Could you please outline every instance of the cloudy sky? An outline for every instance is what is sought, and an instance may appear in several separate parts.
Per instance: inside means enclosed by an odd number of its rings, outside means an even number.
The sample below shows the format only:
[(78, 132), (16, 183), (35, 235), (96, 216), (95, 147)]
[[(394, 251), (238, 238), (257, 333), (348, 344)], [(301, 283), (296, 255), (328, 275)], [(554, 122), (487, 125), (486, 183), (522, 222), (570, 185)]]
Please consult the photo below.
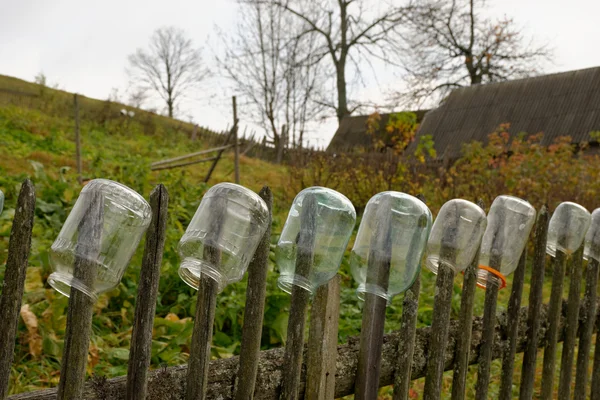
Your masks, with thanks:
[[(197, 0), (193, 1), (171, 0), (109, 0), (99, 1), (63, 0), (0, 0), (0, 73), (32, 81), (37, 73), (43, 72), (51, 84), (58, 84), (61, 89), (105, 100), (115, 88), (122, 94), (127, 88), (127, 77), (125, 71), (127, 56), (138, 47), (144, 47), (152, 33), (158, 27), (172, 25), (182, 28), (192, 37), (196, 44), (204, 47), (206, 60), (210, 60), (212, 52), (219, 51), (215, 33), (215, 27), (225, 30), (234, 29), (238, 15), (238, 8), (234, 0)], [(534, 35), (539, 42), (547, 42), (555, 49), (555, 63), (547, 68), (548, 73), (600, 66), (600, 53), (598, 43), (600, 36), (600, 1), (593, 0), (489, 0), (490, 14), (512, 16), (527, 34)], [(230, 98), (234, 93), (216, 76), (197, 94), (183, 105), (183, 109), (199, 124), (222, 130), (231, 119)], [(397, 74), (385, 67), (376, 67), (375, 75), (368, 78), (365, 87), (356, 87), (353, 95), (364, 100), (381, 101), (383, 93), (399, 84)], [(335, 121), (331, 121), (312, 131), (309, 136), (312, 144), (322, 146), (327, 144), (335, 131)]]

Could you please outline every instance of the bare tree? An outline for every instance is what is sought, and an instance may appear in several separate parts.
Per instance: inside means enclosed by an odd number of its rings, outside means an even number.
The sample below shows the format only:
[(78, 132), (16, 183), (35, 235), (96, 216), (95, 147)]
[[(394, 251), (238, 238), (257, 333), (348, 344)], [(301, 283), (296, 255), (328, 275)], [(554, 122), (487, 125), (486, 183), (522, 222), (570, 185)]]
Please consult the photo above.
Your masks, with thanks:
[(545, 45), (539, 46), (535, 45), (532, 39), (526, 39), (512, 19), (506, 17), (496, 20), (481, 14), (487, 0), (421, 0), (416, 3), (409, 20), (405, 27), (406, 48), (402, 55), (404, 59), (406, 91), (399, 93), (400, 101), (420, 105), (424, 102), (435, 103), (442, 99), (453, 89), (458, 87), (525, 77), (538, 74), (545, 61), (550, 58), (551, 52)]
[(263, 127), (267, 137), (275, 144), (279, 155), (291, 137), (293, 145), (302, 146), (307, 123), (318, 117), (322, 107), (311, 100), (320, 87), (321, 74), (318, 65), (307, 63), (305, 54), (312, 52), (315, 44), (309, 38), (299, 35), (299, 25), (276, 6), (258, 1), (240, 2), (242, 9), (240, 22), (235, 33), (231, 35), (221, 34), (223, 53), (217, 56), (217, 62), (227, 78), (233, 83), (234, 89), (239, 95), (240, 100), (245, 101), (244, 107), (240, 107), (242, 112), (250, 116), (254, 122)]
[(129, 65), (128, 73), (137, 93), (142, 93), (149, 91), (158, 94), (166, 104), (168, 115), (172, 118), (181, 97), (194, 88), (208, 75), (208, 71), (204, 68), (200, 49), (195, 48), (191, 40), (187, 38), (183, 31), (174, 27), (165, 27), (156, 30), (152, 36), (147, 50), (139, 49), (128, 57)]
[(388, 62), (392, 60), (391, 54), (395, 51), (397, 37), (393, 35), (404, 19), (407, 8), (375, 1), (359, 0), (277, 0), (273, 3), (303, 23), (304, 27), (301, 36), (313, 36), (317, 46), (308, 56), (307, 63), (324, 63), (334, 71), (336, 89), (334, 98), (324, 98), (320, 100), (322, 104), (335, 110), (339, 122), (362, 105), (349, 100), (347, 76), (350, 68), (358, 75), (372, 57)]

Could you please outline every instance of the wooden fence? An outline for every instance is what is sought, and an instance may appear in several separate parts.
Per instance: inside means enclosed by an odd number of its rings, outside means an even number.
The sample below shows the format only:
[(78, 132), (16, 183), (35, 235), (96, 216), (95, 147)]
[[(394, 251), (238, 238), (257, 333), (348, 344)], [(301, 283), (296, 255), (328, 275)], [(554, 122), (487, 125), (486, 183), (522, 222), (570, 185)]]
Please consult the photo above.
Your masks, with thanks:
[[(266, 232), (250, 265), (240, 356), (209, 361), (215, 293), (216, 288), (210, 279), (203, 279), (200, 288), (189, 364), (149, 371), (152, 331), (167, 218), (168, 192), (161, 184), (150, 195), (153, 217), (146, 239), (133, 327), (128, 376), (109, 379), (94, 377), (85, 382), (85, 367), (91, 327), (91, 301), (75, 291), (69, 300), (67, 327), (59, 388), (10, 396), (10, 400), (75, 399), (331, 399), (355, 393), (355, 399), (376, 399), (378, 387), (394, 385), (394, 399), (408, 399), (411, 380), (426, 377), (423, 399), (440, 399), (443, 371), (453, 371), (451, 399), (465, 399), (468, 365), (478, 364), (476, 399), (488, 398), (491, 360), (503, 360), (499, 399), (512, 399), (514, 387), (518, 386), (520, 399), (531, 399), (534, 394), (536, 359), (539, 348), (544, 347), (541, 399), (553, 398), (554, 381), (558, 382), (558, 399), (569, 399), (573, 388), (574, 399), (600, 398), (600, 343), (596, 343), (595, 358), (590, 379), (588, 362), (597, 318), (597, 290), (599, 263), (591, 260), (583, 269), (581, 250), (568, 258), (560, 255), (552, 259), (552, 293), (549, 304), (543, 304), (542, 292), (547, 258), (545, 253), (549, 214), (545, 207), (539, 211), (534, 232), (529, 307), (520, 307), (528, 257), (524, 253), (514, 276), (507, 312), (496, 314), (498, 288), (493, 286), (487, 289), (483, 316), (473, 316), (477, 263), (473, 262), (465, 271), (459, 319), (449, 319), (454, 275), (442, 264), (437, 278), (432, 327), (416, 328), (420, 283), (419, 278), (404, 296), (400, 330), (374, 339), (351, 338), (345, 344), (337, 345), (340, 279), (336, 278), (320, 288), (311, 302), (304, 290), (293, 291), (286, 348), (259, 351), (264, 309), (270, 230)], [(33, 184), (27, 179), (22, 186), (13, 222), (0, 309), (0, 399), (6, 399), (33, 224), (35, 197)], [(370, 331), (383, 330), (383, 320), (376, 320), (381, 303), (367, 300), (374, 312), (363, 312), (363, 331), (370, 322)], [(520, 382), (513, 380), (516, 352), (524, 352)], [(306, 308), (311, 306), (308, 345), (303, 342)], [(571, 275), (568, 302), (562, 296), (565, 271)], [(271, 209), (272, 192), (267, 186), (259, 193)], [(79, 241), (94, 236), (95, 224), (82, 230)], [(556, 360), (557, 342), (563, 342), (562, 359)], [(305, 263), (313, 256), (309, 253), (299, 257), (298, 263)], [(585, 278), (585, 294), (580, 296), (583, 274)], [(576, 361), (574, 351), (578, 340), (580, 345)], [(577, 371), (573, 387), (573, 364)], [(85, 260), (76, 261), (75, 266), (85, 264)], [(554, 375), (559, 362), (560, 374)]]

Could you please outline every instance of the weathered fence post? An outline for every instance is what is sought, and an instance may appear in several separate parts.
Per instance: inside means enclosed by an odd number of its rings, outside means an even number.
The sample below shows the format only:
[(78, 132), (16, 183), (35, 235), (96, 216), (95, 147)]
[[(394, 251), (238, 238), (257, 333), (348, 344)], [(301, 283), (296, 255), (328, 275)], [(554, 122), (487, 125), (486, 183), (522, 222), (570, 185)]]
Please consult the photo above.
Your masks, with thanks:
[(74, 93), (74, 109), (75, 131), (76, 158), (76, 162), (78, 177), (78, 183), (81, 185), (83, 181), (82, 174), (82, 159), (81, 150), (80, 129), (79, 108), (78, 95)]
[(338, 330), (338, 324), (340, 301), (340, 276), (336, 275), (332, 280), (318, 288), (312, 305), (310, 318), (308, 352), (307, 357), (307, 367), (305, 399), (324, 400), (334, 399)]
[(518, 331), (521, 301), (525, 275), (527, 255), (527, 249), (525, 248), (522, 254), (517, 268), (514, 273), (509, 302), (507, 310), (507, 320), (505, 336), (503, 339), (507, 342), (502, 353), (502, 372), (499, 396), (499, 400), (508, 400), (512, 399), (512, 391), (513, 375), (517, 342), (519, 335)]
[(538, 215), (535, 229), (534, 256), (530, 282), (531, 282), (527, 323), (528, 328), (527, 337), (527, 343), (523, 358), (519, 399), (522, 400), (530, 400), (533, 396), (537, 353), (538, 351), (538, 335), (540, 328), (541, 309), (543, 301), (543, 288), (545, 272), (546, 246), (549, 217), (547, 206), (543, 205)]
[[(431, 331), (428, 349), (427, 360), (427, 370), (423, 398), (425, 400), (440, 399), (445, 360), (445, 354), (448, 337), (455, 272), (450, 266), (440, 260), (444, 259), (448, 259), (454, 262), (456, 257), (456, 252), (452, 245), (446, 244), (443, 240), (440, 252), (440, 258), (436, 283)], [(455, 237), (446, 229), (442, 236), (449, 238)]]
[(146, 235), (146, 240), (138, 287), (134, 324), (132, 334), (128, 366), (126, 396), (126, 400), (146, 400), (147, 388), (147, 377), (151, 359), (152, 334), (160, 276), (160, 272), (166, 235), (166, 228), (168, 213), (168, 202), (169, 198), (167, 189), (160, 183), (152, 192), (150, 196), (150, 203), (152, 211), (152, 219)]
[[(85, 380), (86, 368), (91, 331), (94, 299), (74, 287), (71, 290), (68, 305), (67, 323), (65, 335), (64, 351), (61, 363), (61, 372), (57, 396), (58, 400), (76, 400), (81, 399)], [(104, 200), (100, 192), (91, 191), (88, 206), (86, 210), (87, 216), (82, 219), (86, 223), (82, 222), (78, 228), (79, 232), (77, 247), (82, 246), (83, 251), (76, 251), (76, 254), (85, 254), (89, 257), (76, 256), (73, 276), (81, 281), (86, 287), (94, 287), (94, 282), (96, 278), (97, 265), (96, 256), (100, 249), (100, 241), (102, 232)]]
[(23, 296), (26, 273), (31, 244), (31, 240), (35, 209), (35, 190), (31, 181), (27, 178), (22, 185), (15, 209), (15, 214), (12, 225), (5, 272), (2, 293), (0, 300), (0, 321), (2, 321), (2, 329), (0, 329), (0, 400), (6, 399), (8, 392), (8, 387), (12, 362), (14, 357), (15, 338), (18, 325), (19, 313)]
[[(208, 366), (210, 358), (213, 326), (216, 308), (216, 301), (218, 286), (217, 282), (213, 279), (202, 273), (199, 282), (198, 294), (192, 339), (189, 359), (188, 364), (186, 398), (188, 400), (205, 400), (208, 383)], [(206, 256), (209, 261), (215, 265), (220, 265), (221, 254), (218, 249), (207, 246), (205, 250)]]
[(409, 393), (411, 382), (411, 373), (415, 346), (416, 328), (418, 313), (418, 305), (420, 290), (420, 273), (411, 287), (405, 293), (403, 301), (402, 316), (400, 332), (401, 339), (398, 348), (398, 361), (396, 365), (393, 398), (395, 400), (407, 400)]
[[(580, 333), (578, 355), (576, 371), (576, 380), (574, 392), (574, 400), (586, 400), (586, 390), (588, 386), (588, 376), (589, 354), (591, 349), (591, 345), (594, 326), (596, 322), (597, 306), (597, 290), (599, 270), (599, 262), (594, 259), (590, 259), (587, 266), (585, 282), (586, 282), (585, 293), (583, 303), (583, 310), (585, 310), (583, 317), (583, 325)], [(600, 348), (597, 344), (596, 349), (596, 353), (600, 353)]]
[[(266, 293), (267, 276), (271, 234), (271, 221), (269, 221), (267, 229), (248, 268), (248, 280), (241, 342), (239, 367), (235, 391), (235, 400), (250, 400), (254, 398), (254, 394), (260, 348)], [(272, 214), (273, 195), (269, 187), (265, 185), (258, 194), (266, 203), (270, 214)]]
[[(290, 312), (288, 323), (288, 330), (284, 356), (282, 389), (280, 399), (285, 400), (297, 400), (299, 396), (304, 345), (304, 331), (308, 304), (310, 299), (310, 292), (297, 285), (293, 285), (292, 290)], [(313, 196), (307, 196), (303, 201), (300, 220), (301, 224), (298, 240), (295, 274), (308, 278), (313, 264), (314, 252), (317, 209), (317, 199)]]
[[(541, 394), (540, 398), (543, 400), (550, 400), (552, 399), (556, 357), (556, 350), (558, 338), (561, 313), (563, 290), (567, 257), (565, 253), (557, 249), (553, 264), (552, 277), (552, 285), (548, 316), (548, 326), (546, 338), (546, 344), (544, 348)], [(558, 240), (566, 240), (564, 236)]]
[(566, 331), (562, 350), (561, 367), (559, 379), (559, 385), (558, 398), (563, 399), (569, 399), (571, 386), (573, 361), (575, 352), (575, 346), (577, 338), (577, 331), (579, 324), (580, 294), (581, 292), (581, 281), (583, 270), (583, 245), (571, 256), (570, 283), (565, 331)]
[[(453, 375), (451, 400), (463, 400), (465, 396), (466, 386), (466, 381), (468, 369), (471, 346), (473, 313), (475, 295), (480, 252), (478, 249), (472, 262), (464, 271), (462, 295), (461, 298), (461, 307), (459, 313), (459, 332), (462, 332), (458, 336), (454, 355), (455, 359)], [(477, 204), (482, 209), (484, 209), (483, 201), (480, 199)]]
[[(359, 359), (355, 387), (355, 400), (376, 400), (379, 387), (380, 364), (387, 299), (369, 292), (365, 293), (360, 341)], [(367, 273), (367, 285), (375, 285), (380, 287), (385, 294), (388, 290), (392, 248), (391, 237), (391, 218), (386, 214), (392, 207), (380, 203), (376, 219), (378, 226), (375, 230), (377, 234), (373, 235), (371, 242)], [(382, 198), (382, 202), (387, 200)]]
[[(494, 341), (494, 334), (496, 323), (496, 313), (499, 284), (498, 279), (489, 272), (487, 272), (487, 279), (484, 306), (482, 340), (478, 362), (478, 370), (476, 386), (476, 400), (486, 400), (488, 394), (490, 371)], [(490, 261), (490, 267), (498, 271), (501, 264), (501, 256), (492, 254)]]
[(452, 400), (461, 400), (465, 398), (466, 383), (471, 345), (473, 317), (473, 310), (477, 278), (477, 271), (479, 262), (479, 250), (472, 263), (466, 268), (464, 273), (461, 306), (459, 313), (459, 332), (462, 332), (457, 338), (457, 342), (455, 350), (455, 360), (452, 384)]
[[(418, 306), (421, 282), (420, 273), (419, 273), (412, 285), (405, 293), (403, 301), (402, 315), (400, 332), (403, 339), (399, 342), (398, 350), (398, 360), (395, 371), (393, 400), (408, 400), (409, 393), (412, 379), (412, 370), (416, 336), (416, 330), (418, 314)], [(425, 204), (425, 197), (419, 193), (416, 197)]]

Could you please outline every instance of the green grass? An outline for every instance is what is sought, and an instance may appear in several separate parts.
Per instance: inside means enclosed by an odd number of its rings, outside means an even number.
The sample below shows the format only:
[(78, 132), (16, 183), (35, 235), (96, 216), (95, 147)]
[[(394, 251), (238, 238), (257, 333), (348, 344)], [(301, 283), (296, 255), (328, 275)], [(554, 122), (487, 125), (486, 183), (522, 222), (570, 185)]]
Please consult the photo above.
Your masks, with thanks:
[[(0, 279), (3, 278), (12, 218), (20, 184), (28, 176), (36, 185), (37, 201), (33, 241), (23, 303), (37, 321), (38, 327), (29, 331), (24, 318), (20, 319), (14, 363), (10, 381), (10, 393), (16, 393), (54, 386), (58, 383), (66, 318), (67, 299), (48, 287), (47, 278), (51, 272), (48, 260), (48, 251), (81, 190), (75, 171), (74, 125), (70, 114), (71, 94), (45, 88), (39, 104), (6, 105), (14, 101), (0, 94), (0, 187), (6, 195), (5, 211), (0, 215)], [(185, 363), (188, 357), (196, 293), (181, 281), (177, 274), (179, 260), (176, 246), (206, 190), (213, 184), (234, 179), (232, 154), (226, 153), (208, 185), (202, 183), (209, 164), (200, 164), (180, 169), (150, 172), (150, 162), (214, 146), (214, 141), (189, 141), (189, 125), (139, 111), (131, 122), (113, 115), (122, 105), (112, 104), (99, 100), (84, 99), (81, 128), (85, 177), (113, 179), (131, 187), (146, 197), (157, 183), (165, 183), (170, 193), (169, 216), (153, 340), (152, 367)], [(143, 243), (139, 248), (118, 288), (101, 296), (94, 313), (92, 342), (88, 372), (109, 377), (125, 374)], [(242, 156), (240, 170), (242, 184), (257, 192), (264, 185), (270, 185), (274, 194), (273, 244), (277, 241), (294, 194), (286, 167)], [(246, 281), (228, 286), (218, 297), (212, 357), (228, 357), (239, 352)], [(268, 292), (262, 341), (263, 349), (281, 346), (286, 336), (289, 296), (276, 288), (277, 268), (271, 263), (268, 278)], [(355, 287), (349, 272), (348, 258), (344, 257), (341, 269), (342, 283), (339, 338), (340, 342), (359, 334), (362, 316), (361, 305), (354, 293)], [(423, 269), (418, 323), (420, 327), (430, 325), (435, 289), (435, 276)], [(386, 331), (399, 330), (403, 296), (397, 296), (387, 310)], [(0, 87), (39, 95), (41, 87), (17, 79), (0, 76)], [(457, 318), (460, 305), (462, 276), (455, 280), (451, 317)], [(499, 292), (498, 311), (505, 310), (510, 294), (510, 276), (507, 288)], [(477, 290), (474, 314), (482, 315), (484, 291)], [(491, 394), (499, 384), (499, 364), (494, 364)], [(525, 306), (528, 302), (530, 267), (522, 299)], [(421, 393), (423, 383), (421, 379), (412, 383), (415, 393)], [(474, 387), (476, 368), (470, 368), (469, 387)], [(443, 390), (449, 394), (451, 378), (447, 373)], [(389, 399), (390, 388), (383, 388), (380, 397)], [(545, 296), (548, 301), (550, 284), (548, 277)]]

